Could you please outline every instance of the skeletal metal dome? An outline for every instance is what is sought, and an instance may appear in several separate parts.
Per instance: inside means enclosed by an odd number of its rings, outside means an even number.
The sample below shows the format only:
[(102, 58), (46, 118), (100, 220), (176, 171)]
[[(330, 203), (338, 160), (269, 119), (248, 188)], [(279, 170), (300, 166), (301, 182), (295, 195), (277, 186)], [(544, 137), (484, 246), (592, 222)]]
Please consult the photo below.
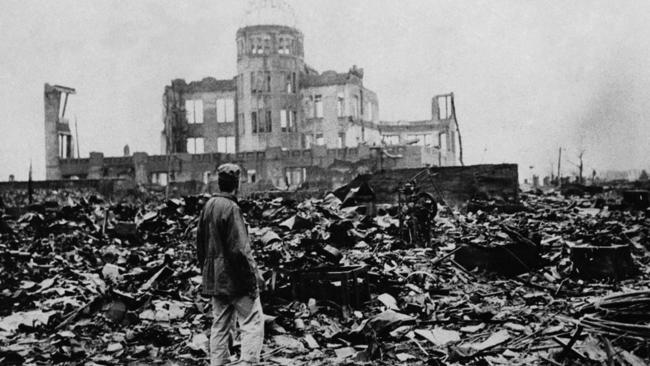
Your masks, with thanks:
[(295, 13), (292, 7), (282, 0), (250, 0), (240, 26), (243, 27), (259, 25), (277, 25), (288, 26), (293, 28), (297, 28), (297, 23)]

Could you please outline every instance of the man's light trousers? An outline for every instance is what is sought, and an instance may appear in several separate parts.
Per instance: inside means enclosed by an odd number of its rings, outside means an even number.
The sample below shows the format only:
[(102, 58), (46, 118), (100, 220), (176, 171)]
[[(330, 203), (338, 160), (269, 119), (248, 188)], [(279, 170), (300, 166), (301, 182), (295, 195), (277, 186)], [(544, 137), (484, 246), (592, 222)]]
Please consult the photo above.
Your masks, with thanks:
[(255, 298), (246, 296), (230, 301), (224, 301), (216, 297), (212, 297), (213, 315), (213, 323), (211, 328), (210, 343), (210, 354), (211, 366), (226, 365), (229, 361), (230, 354), (229, 349), (229, 342), (231, 334), (231, 330), (235, 328), (235, 319), (239, 323), (241, 334), (241, 350), (240, 365), (254, 364), (259, 362), (263, 344), (264, 332), (264, 326), (263, 313), (259, 296)]

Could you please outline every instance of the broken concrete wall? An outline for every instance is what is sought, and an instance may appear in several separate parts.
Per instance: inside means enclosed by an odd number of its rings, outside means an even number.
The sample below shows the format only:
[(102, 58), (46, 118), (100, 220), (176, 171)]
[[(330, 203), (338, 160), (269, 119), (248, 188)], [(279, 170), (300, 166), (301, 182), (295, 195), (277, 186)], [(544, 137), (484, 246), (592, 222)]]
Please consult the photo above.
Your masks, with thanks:
[[(417, 183), (421, 190), (432, 193), (437, 198), (436, 190), (440, 192), (445, 200), (450, 204), (461, 205), (472, 199), (495, 199), (513, 202), (518, 200), (518, 169), (516, 164), (501, 164), (495, 165), (487, 164), (485, 165), (473, 165), (461, 167), (437, 167), (427, 168), (432, 175), (422, 174), (419, 178)], [(397, 201), (397, 189), (417, 174), (423, 171), (423, 169), (397, 169), (378, 172), (371, 175), (361, 176), (356, 179), (367, 180), (377, 195), (378, 202), (392, 203)]]
[[(433, 177), (420, 176), (419, 183), (423, 189), (436, 195), (434, 185), (451, 204), (462, 204), (473, 198), (496, 199), (512, 202), (517, 200), (518, 180), (517, 165), (511, 164), (421, 168), (413, 168), (422, 166), (422, 146), (397, 146), (384, 149), (364, 146), (345, 149), (327, 149), (321, 146), (313, 146), (312, 149), (287, 151), (276, 148), (265, 151), (233, 154), (173, 154), (170, 165), (167, 156), (149, 156), (143, 153), (135, 153), (129, 157), (105, 157), (100, 153), (91, 153), (90, 159), (67, 159), (61, 161), (61, 170), (64, 176), (74, 176), (91, 179), (112, 178), (128, 178), (139, 184), (151, 183), (153, 174), (167, 174), (168, 170), (176, 183), (197, 182), (189, 187), (202, 186), (193, 193), (217, 191), (216, 184), (210, 184), (214, 179), (214, 171), (218, 165), (228, 162), (237, 164), (242, 167), (242, 192), (249, 193), (274, 190), (299, 190), (323, 192), (335, 189), (356, 179), (370, 179), (369, 184), (376, 190), (379, 202), (396, 202), (396, 193), (399, 186), (409, 181), (413, 177), (427, 168)], [(286, 181), (287, 169), (304, 169), (304, 181), (299, 184)]]
[[(170, 173), (171, 181), (181, 182), (186, 181), (196, 181), (205, 182), (207, 177), (213, 174), (217, 166), (226, 162), (239, 164), (247, 178), (255, 176), (256, 180), (267, 179), (278, 189), (295, 189), (304, 182), (318, 181), (322, 177), (330, 176), (312, 168), (336, 170), (337, 174), (330, 177), (327, 187), (334, 187), (348, 182), (357, 175), (384, 169), (393, 169), (397, 167), (424, 167), (424, 156), (426, 148), (418, 146), (395, 146), (387, 148), (368, 147), (362, 144), (355, 148), (331, 149), (314, 145), (310, 149), (294, 150), (284, 150), (278, 147), (272, 148), (262, 151), (231, 154), (216, 153), (198, 154), (176, 153), (169, 158), (164, 155), (148, 155), (144, 153), (135, 153), (131, 156), (106, 157), (101, 153), (93, 152), (88, 159), (64, 159), (59, 162), (62, 177), (67, 178), (71, 177), (92, 179), (109, 178), (131, 178), (142, 184), (154, 181), (153, 176)], [(304, 170), (300, 181), (286, 182), (287, 171)]]
[[(65, 190), (79, 191), (82, 190), (91, 190), (106, 196), (110, 196), (117, 192), (124, 191), (135, 188), (134, 184), (131, 180), (119, 179), (81, 179), (77, 180), (55, 180), (33, 181), (32, 186), (36, 194), (40, 191)], [(11, 182), (0, 182), (0, 193), (14, 192), (19, 191), (27, 191), (29, 182), (25, 181), (15, 181)]]
[(91, 152), (89, 159), (89, 165), (87, 173), (87, 179), (102, 179), (104, 176), (103, 165), (104, 167), (104, 158), (103, 153), (97, 152)]
[[(219, 137), (234, 137), (237, 133), (235, 100), (236, 102), (236, 85), (234, 79), (218, 80), (211, 77), (207, 77), (200, 81), (188, 83), (181, 79), (172, 80), (171, 85), (165, 87), (163, 98), (164, 118), (165, 123), (163, 133), (164, 146), (162, 151), (167, 151), (167, 143), (169, 143), (169, 152), (176, 153), (195, 153), (226, 151), (226, 146), (224, 141), (219, 142)], [(203, 147), (192, 150), (194, 143), (188, 139), (203, 139), (198, 145)], [(227, 101), (231, 103), (229, 107), (219, 103)], [(216, 108), (224, 108), (218, 113)]]

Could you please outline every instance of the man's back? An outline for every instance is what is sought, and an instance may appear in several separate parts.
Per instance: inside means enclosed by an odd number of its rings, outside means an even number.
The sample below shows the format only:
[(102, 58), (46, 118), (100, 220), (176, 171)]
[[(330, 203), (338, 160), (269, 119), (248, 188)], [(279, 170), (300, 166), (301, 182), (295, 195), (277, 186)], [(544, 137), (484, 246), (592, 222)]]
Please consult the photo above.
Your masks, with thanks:
[(256, 277), (256, 267), (252, 257), (248, 232), (235, 196), (228, 194), (221, 193), (216, 195), (206, 203), (199, 219), (197, 235), (197, 247), (199, 263), (202, 269), (203, 279), (202, 294), (208, 296), (215, 296), (230, 298), (248, 295), (254, 296), (257, 292)]

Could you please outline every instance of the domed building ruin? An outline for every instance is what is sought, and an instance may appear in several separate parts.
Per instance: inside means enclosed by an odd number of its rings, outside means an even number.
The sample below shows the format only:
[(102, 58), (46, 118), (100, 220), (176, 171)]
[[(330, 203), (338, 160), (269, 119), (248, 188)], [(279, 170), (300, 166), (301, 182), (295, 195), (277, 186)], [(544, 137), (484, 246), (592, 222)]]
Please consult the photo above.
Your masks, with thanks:
[[(234, 37), (237, 47), (237, 71), (232, 79), (218, 80), (210, 76), (198, 81), (174, 80), (164, 88), (163, 101), (162, 155), (158, 157), (136, 152), (132, 157), (106, 158), (100, 153), (91, 153), (90, 159), (70, 159), (70, 155), (48, 157), (48, 177), (70, 177), (93, 178), (133, 176), (140, 183), (165, 184), (169, 181), (180, 182), (194, 181), (207, 183), (218, 164), (226, 161), (239, 163), (247, 174), (247, 184), (254, 185), (266, 184), (265, 189), (293, 189), (309, 181), (335, 186), (357, 174), (387, 169), (458, 165), (458, 138), (452, 93), (433, 97), (430, 119), (418, 121), (385, 122), (381, 120), (378, 95), (364, 85), (364, 70), (354, 65), (344, 72), (330, 71), (318, 72), (307, 64), (304, 48), (305, 37), (298, 27), (294, 10), (281, 0), (252, 1)], [(53, 147), (47, 151), (51, 155), (63, 150)], [(46, 120), (46, 131), (54, 131), (53, 125)]]

